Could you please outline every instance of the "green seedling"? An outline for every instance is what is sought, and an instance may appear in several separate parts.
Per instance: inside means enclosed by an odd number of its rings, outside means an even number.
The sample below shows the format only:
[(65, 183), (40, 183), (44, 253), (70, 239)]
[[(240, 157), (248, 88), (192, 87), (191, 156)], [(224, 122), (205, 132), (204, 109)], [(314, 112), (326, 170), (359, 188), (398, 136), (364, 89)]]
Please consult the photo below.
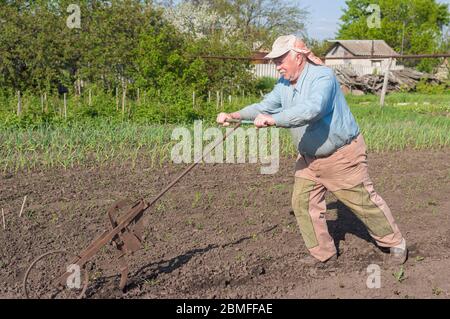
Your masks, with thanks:
[(144, 284), (150, 286), (155, 286), (159, 284), (160, 282), (160, 280), (152, 279), (146, 279), (145, 281), (144, 279)]
[(438, 287), (434, 287), (433, 289), (432, 287), (432, 291), (433, 295), (438, 296), (444, 291), (442, 289)]
[(394, 278), (400, 283), (402, 283), (407, 278), (405, 274), (405, 271), (402, 265), (399, 270), (399, 271), (393, 273)]
[(285, 184), (279, 184), (275, 185), (271, 188), (278, 191), (282, 191), (283, 190), (287, 187), (286, 186)]
[(207, 203), (210, 207), (211, 206), (214, 200), (214, 195), (212, 193), (208, 193), (207, 196)]
[(58, 219), (58, 215), (56, 212), (52, 214), (51, 222), (52, 224), (56, 224), (57, 223), (59, 218)]
[(197, 207), (199, 203), (202, 196), (201, 192), (197, 191), (194, 194), (194, 199), (192, 204), (192, 208), (193, 208)]
[(418, 262), (422, 261), (426, 258), (421, 256), (420, 256), (416, 256), (415, 260)]
[(36, 218), (35, 211), (29, 210), (25, 212), (25, 214), (26, 218), (30, 220), (34, 220)]
[(156, 211), (156, 212), (160, 213), (165, 211), (166, 210), (166, 206), (164, 202), (162, 200), (161, 202), (157, 204), (155, 209)]

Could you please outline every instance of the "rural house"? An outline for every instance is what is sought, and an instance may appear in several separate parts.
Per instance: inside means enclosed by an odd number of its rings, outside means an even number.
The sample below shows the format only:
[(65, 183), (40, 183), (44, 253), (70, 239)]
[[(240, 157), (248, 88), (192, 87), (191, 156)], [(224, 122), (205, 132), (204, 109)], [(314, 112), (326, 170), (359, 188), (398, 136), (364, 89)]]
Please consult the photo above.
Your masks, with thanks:
[[(351, 70), (359, 75), (372, 74), (380, 74), (384, 72), (388, 64), (389, 58), (356, 59), (328, 59), (331, 57), (335, 58), (340, 57), (352, 57), (375, 56), (385, 56), (390, 55), (395, 56), (399, 55), (383, 40), (328, 40), (333, 44), (325, 56), (325, 64), (333, 69), (337, 68)], [(390, 69), (393, 70), (397, 70), (405, 68), (401, 65), (397, 65), (397, 61), (393, 57)]]

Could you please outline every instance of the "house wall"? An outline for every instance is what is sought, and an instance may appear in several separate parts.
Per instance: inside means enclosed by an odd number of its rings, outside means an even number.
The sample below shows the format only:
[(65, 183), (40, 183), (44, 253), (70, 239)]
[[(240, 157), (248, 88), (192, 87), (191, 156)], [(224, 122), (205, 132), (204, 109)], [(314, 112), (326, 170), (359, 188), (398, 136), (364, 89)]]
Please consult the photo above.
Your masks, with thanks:
[(351, 53), (340, 45), (337, 46), (337, 47), (332, 50), (326, 55), (325, 60), (326, 58), (325, 63), (327, 65), (340, 65), (345, 64), (344, 62), (345, 60), (334, 59), (332, 60), (327, 60), (326, 57), (334, 57), (351, 56)]
[[(325, 58), (325, 65), (326, 65), (334, 69), (339, 68), (349, 69), (359, 75), (371, 74), (376, 73), (380, 74), (384, 73), (389, 59), (337, 59), (329, 60)], [(280, 76), (276, 69), (275, 65), (272, 63), (267, 63), (263, 64), (254, 64), (252, 72), (257, 78), (266, 76), (278, 79)], [(326, 57), (334, 56), (332, 57), (352, 56), (351, 53), (340, 45), (338, 45), (335, 51), (333, 50), (329, 52)], [(397, 66), (396, 59), (392, 60), (391, 69), (402, 69), (404, 66)], [(381, 68), (372, 66), (372, 60), (381, 60)]]
[[(389, 60), (388, 58), (384, 59), (331, 59), (333, 60), (326, 59), (327, 57), (331, 57), (354, 56), (350, 52), (340, 45), (339, 45), (327, 54), (325, 58), (325, 65), (329, 66), (332, 68), (347, 68), (353, 71), (359, 75), (378, 73), (384, 73), (387, 66)], [(404, 66), (397, 66), (396, 59), (393, 59), (390, 69), (400, 69)], [(373, 66), (372, 60), (381, 60), (381, 67)]]

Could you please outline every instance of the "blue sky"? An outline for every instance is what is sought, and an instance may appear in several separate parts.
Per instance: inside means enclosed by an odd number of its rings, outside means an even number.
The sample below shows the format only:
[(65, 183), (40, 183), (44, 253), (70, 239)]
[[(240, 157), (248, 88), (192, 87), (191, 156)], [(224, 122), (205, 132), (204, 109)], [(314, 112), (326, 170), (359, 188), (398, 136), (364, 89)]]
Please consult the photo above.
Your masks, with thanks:
[[(321, 40), (335, 38), (335, 34), (339, 27), (339, 19), (342, 15), (342, 9), (346, 7), (345, 0), (300, 0), (301, 7), (306, 7), (310, 13), (307, 25), (308, 36)], [(450, 4), (450, 0), (438, 0), (439, 3), (445, 3)]]

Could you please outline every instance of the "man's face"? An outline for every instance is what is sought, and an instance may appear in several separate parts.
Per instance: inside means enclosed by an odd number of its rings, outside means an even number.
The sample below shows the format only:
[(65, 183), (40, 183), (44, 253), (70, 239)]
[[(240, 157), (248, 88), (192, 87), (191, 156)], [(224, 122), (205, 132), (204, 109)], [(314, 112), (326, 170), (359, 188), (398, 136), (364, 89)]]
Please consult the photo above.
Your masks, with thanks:
[(280, 57), (273, 59), (274, 64), (275, 63), (277, 71), (284, 77), (284, 79), (288, 80), (292, 82), (297, 80), (299, 76), (300, 67), (303, 61), (302, 55), (294, 52), (290, 51)]

